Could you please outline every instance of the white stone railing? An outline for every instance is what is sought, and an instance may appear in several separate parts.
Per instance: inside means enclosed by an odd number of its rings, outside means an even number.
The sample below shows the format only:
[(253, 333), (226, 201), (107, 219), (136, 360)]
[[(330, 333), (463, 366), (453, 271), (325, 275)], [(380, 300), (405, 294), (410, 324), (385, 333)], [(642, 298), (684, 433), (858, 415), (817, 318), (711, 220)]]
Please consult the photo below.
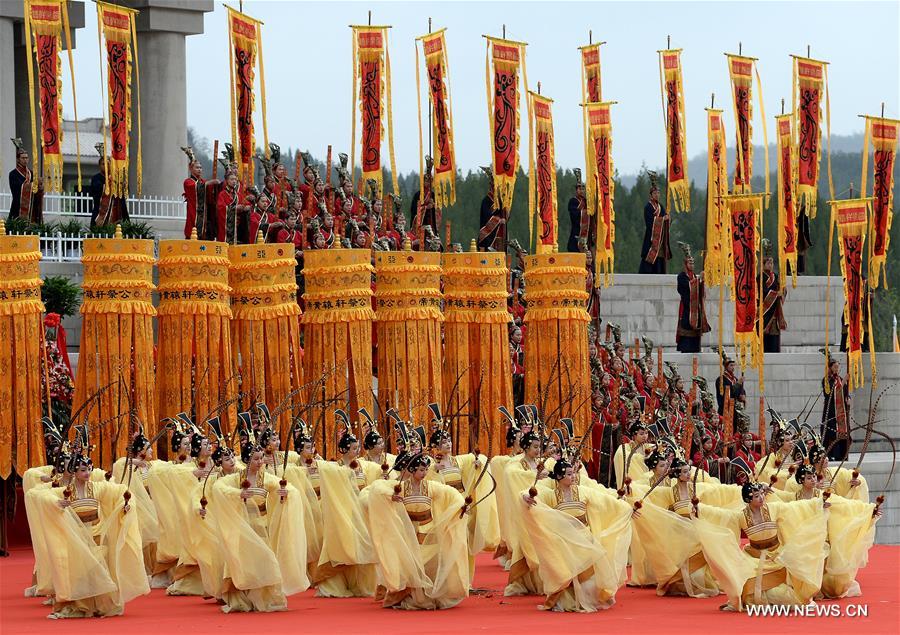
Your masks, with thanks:
[[(42, 254), (42, 262), (65, 263), (80, 263), (83, 251), (83, 243), (86, 238), (95, 238), (104, 237), (91, 234), (66, 234), (57, 231), (54, 235), (39, 236), (39, 248)], [(158, 241), (154, 240), (154, 252), (158, 257)]]
[[(127, 202), (129, 217), (135, 219), (151, 220), (168, 219), (184, 219), (186, 215), (186, 206), (184, 200), (173, 198), (152, 196), (128, 197)], [(45, 194), (43, 198), (43, 215), (48, 216), (65, 216), (83, 218), (89, 218), (91, 213), (91, 197), (85, 192), (80, 193), (61, 193)], [(10, 192), (2, 191), (0, 195), (0, 213), (8, 211), (11, 203), (12, 197)]]

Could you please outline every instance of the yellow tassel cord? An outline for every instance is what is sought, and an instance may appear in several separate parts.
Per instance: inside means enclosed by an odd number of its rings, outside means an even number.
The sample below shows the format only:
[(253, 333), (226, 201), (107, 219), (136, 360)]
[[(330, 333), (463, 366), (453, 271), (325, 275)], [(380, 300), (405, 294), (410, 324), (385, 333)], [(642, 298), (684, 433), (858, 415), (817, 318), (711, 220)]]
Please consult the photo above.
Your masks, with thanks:
[(706, 246), (706, 253), (704, 259), (704, 276), (708, 286), (720, 286), (725, 279), (725, 250), (727, 237), (722, 235), (726, 219), (727, 209), (724, 197), (727, 193), (728, 184), (726, 146), (724, 123), (721, 110), (707, 109), (707, 127), (708, 149), (707, 174)]
[[(860, 241), (859, 248), (863, 250), (868, 229), (868, 218), (871, 212), (871, 198), (859, 198), (831, 202), (833, 218), (837, 227), (841, 272), (844, 284), (844, 301), (843, 316), (848, 329), (855, 328), (859, 330), (861, 342), (863, 335), (863, 328), (869, 328), (869, 342), (872, 343), (871, 316), (867, 325), (862, 323), (863, 306), (859, 310), (859, 319), (856, 324), (851, 323), (850, 306), (851, 301), (848, 282), (848, 273), (844, 243), (844, 238), (849, 236), (858, 237)], [(851, 392), (864, 384), (864, 376), (862, 368), (862, 350), (850, 350), (850, 338), (848, 334), (848, 387)], [(870, 359), (873, 381), (876, 373), (874, 352)], [(861, 301), (866, 303), (865, 292), (861, 283)]]
[[(231, 80), (232, 128), (232, 143), (234, 148), (239, 180), (249, 186), (254, 182), (254, 168), (252, 159), (244, 165), (241, 158), (244, 150), (241, 146), (237, 121), (238, 95), (243, 81), (236, 71), (235, 62), (235, 49), (239, 48), (249, 52), (249, 83), (251, 87), (249, 98), (250, 153), (251, 157), (255, 151), (255, 129), (252, 122), (252, 116), (255, 111), (256, 99), (255, 92), (252, 88), (255, 84), (255, 68), (259, 55), (261, 96), (263, 100), (263, 111), (265, 110), (264, 78), (260, 52), (261, 34), (261, 21), (226, 6), (229, 11), (229, 48)], [(263, 112), (263, 131), (267, 157), (269, 152), (265, 113)], [(247, 30), (248, 25), (252, 27), (252, 33)]]
[[(292, 245), (276, 244), (234, 245), (227, 249), (230, 263), (229, 278), (233, 316), (230, 329), (232, 358), (227, 366), (240, 372), (240, 389), (266, 403), (271, 409), (284, 401), (288, 394), (303, 385), (302, 350), (300, 346), (300, 319), (301, 311), (296, 299), (295, 264)], [(284, 439), (290, 426), (290, 416), (279, 419), (279, 433)], [(302, 403), (308, 395), (299, 394), (293, 397), (292, 404)]]
[(668, 117), (668, 94), (665, 86), (670, 82), (675, 82), (677, 92), (675, 108), (679, 129), (679, 157), (683, 172), (681, 178), (673, 181), (669, 179), (667, 174), (667, 205), (679, 212), (690, 212), (690, 180), (688, 174), (688, 159), (686, 149), (686, 121), (682, 70), (680, 57), (681, 49), (659, 51), (660, 75), (664, 109), (663, 113), (666, 127), (667, 167), (673, 160)]
[(271, 158), (271, 151), (268, 139), (266, 93), (265, 82), (264, 65), (261, 22), (257, 24), (258, 49), (258, 56), (260, 79), (261, 113), (262, 117), (262, 123), (264, 142), (264, 152), (267, 159)]
[[(527, 256), (525, 272), (528, 306), (525, 319), (528, 329), (528, 343), (525, 360), (525, 401), (540, 406), (547, 427), (554, 427), (560, 418), (569, 417), (574, 420), (576, 437), (583, 435), (590, 424), (589, 396), (591, 392), (587, 329), (590, 318), (585, 309), (588, 296), (586, 289), (585, 255), (556, 253)], [(590, 458), (588, 441), (585, 458)]]
[[(536, 150), (535, 125), (534, 116), (530, 115), (528, 121), (529, 144), (528, 153), (529, 158), (528, 187), (528, 198), (529, 220), (528, 229), (529, 233), (528, 240), (528, 249), (537, 253), (543, 252), (543, 248), (540, 244), (540, 232), (535, 225), (535, 211), (538, 204), (536, 200), (536, 193), (537, 189), (536, 184), (538, 178), (536, 173), (535, 156)], [(529, 91), (526, 96), (526, 99), (531, 102), (535, 99), (535, 95)], [(530, 104), (530, 112), (534, 113), (533, 103)], [(540, 223), (538, 219), (538, 227)]]
[[(525, 63), (525, 43), (485, 36), (488, 42), (488, 51), (486, 63), (486, 86), (488, 99), (489, 129), (491, 141), (491, 161), (494, 168), (494, 208), (498, 210), (501, 200), (508, 211), (512, 209), (515, 182), (519, 166), (518, 148), (521, 113), (520, 107), (519, 72), (521, 68), (522, 84), (525, 88), (526, 96), (526, 116), (530, 118), (530, 103), (527, 97), (527, 75)], [(516, 87), (515, 120), (514, 129), (516, 133), (516, 147), (513, 153), (512, 175), (500, 174), (494, 162), (496, 150), (495, 143), (494, 97), (495, 89), (492, 78), (491, 63), (493, 63), (493, 71), (511, 74)], [(518, 48), (518, 60), (501, 59), (496, 53), (495, 45)]]
[[(797, 106), (798, 99), (802, 101), (801, 94), (804, 90), (818, 90), (818, 101), (810, 107), (815, 109), (819, 116), (817, 124), (821, 125), (821, 106), (824, 81), (827, 66), (824, 62), (794, 56), (793, 61), (793, 70), (792, 87), (794, 107), (793, 114), (794, 119), (793, 124), (794, 129), (795, 149), (799, 149), (799, 141), (803, 127), (803, 112)], [(818, 171), (814, 183), (802, 183), (798, 181), (795, 193), (798, 210), (804, 206), (810, 219), (816, 218), (817, 209)], [(820, 163), (821, 153), (821, 130), (817, 127), (816, 138), (812, 141), (815, 145), (815, 153), (814, 164), (817, 170)], [(830, 123), (828, 123), (828, 158), (830, 164)], [(794, 159), (799, 162), (799, 151)]]
[(489, 429), (476, 440), (471, 438), (468, 426), (459, 426), (454, 432), (454, 443), (460, 453), (476, 446), (484, 453), (503, 454), (505, 447), (505, 424), (498, 410), (498, 406), (513, 407), (508, 325), (511, 317), (506, 308), (508, 268), (503, 254), (470, 252), (444, 255), (444, 294), (445, 300), (444, 331), (443, 392), (449, 412), (467, 412)]
[[(588, 121), (590, 125), (590, 145), (597, 171), (586, 180), (595, 182), (596, 187), (597, 209), (596, 221), (597, 225), (597, 236), (594, 269), (594, 287), (610, 286), (613, 280), (615, 237), (615, 209), (614, 205), (615, 195), (614, 168), (612, 157), (613, 144), (611, 122), (611, 102), (586, 104)], [(606, 139), (607, 147), (607, 180), (609, 191), (608, 214), (610, 223), (606, 224), (603, 196), (599, 181), (600, 175), (596, 157), (596, 144)], [(608, 238), (610, 247), (605, 246)]]
[[(797, 277), (797, 251), (796, 228), (797, 202), (794, 195), (796, 182), (796, 163), (794, 158), (795, 148), (792, 142), (791, 121), (794, 114), (790, 113), (785, 115), (776, 116), (777, 155), (778, 219), (778, 255), (780, 275), (780, 287), (783, 292), (786, 285), (787, 265), (790, 265), (792, 285), (796, 289)], [(794, 237), (790, 252), (787, 251), (787, 235), (785, 229), (788, 225), (793, 228)], [(789, 174), (784, 174), (786, 168)]]
[(40, 419), (42, 415), (41, 362), (42, 356), (41, 342), (43, 306), (40, 294), (41, 282), (39, 265), (41, 258), (37, 236), (5, 236), (4, 224), (0, 220), (0, 478), (8, 478), (12, 471), (23, 474), (27, 468), (43, 465), (46, 461)]
[(768, 208), (770, 193), (770, 167), (768, 149), (768, 141), (766, 119), (760, 76), (758, 69), (758, 63), (754, 61), (753, 65), (754, 73), (756, 78), (760, 115), (762, 127), (764, 156), (764, 167), (765, 171), (764, 176), (764, 207)]
[[(97, 443), (93, 455), (95, 465), (109, 470), (115, 458), (124, 456), (129, 442), (129, 421), (114, 417), (133, 408), (148, 437), (154, 433), (157, 421), (154, 370), (153, 335), (153, 318), (156, 312), (152, 304), (154, 254), (152, 240), (124, 240), (118, 232), (117, 237), (85, 240), (82, 261), (84, 269), (81, 346), (73, 403), (74, 412), (99, 389), (110, 384), (90, 413), (87, 421), (91, 426), (92, 443)], [(100, 421), (107, 422), (98, 429)]]
[(377, 252), (375, 258), (376, 284), (376, 332), (380, 402), (383, 407), (394, 406), (405, 418), (410, 411), (412, 421), (425, 421), (428, 416), (427, 404), (433, 402), (442, 404), (441, 339), (441, 266), (439, 253), (403, 251), (399, 252)]
[[(199, 420), (221, 403), (234, 398), (238, 382), (233, 370), (230, 326), (232, 314), (230, 306), (229, 261), (226, 246), (222, 243), (193, 240), (169, 240), (160, 242), (159, 285), (157, 375), (157, 411), (160, 418), (173, 417), (180, 412), (194, 412), (199, 426), (205, 422)], [(230, 432), (236, 417), (237, 405), (233, 404), (219, 414), (224, 432)]]
[[(417, 112), (418, 135), (419, 149), (419, 192), (424, 194), (425, 180), (425, 162), (424, 158), (425, 154), (422, 119), (421, 81), (420, 78), (420, 67), (418, 46), (419, 38), (414, 41), (415, 53)], [(429, 89), (429, 101), (431, 101), (430, 88)], [(435, 191), (435, 196), (437, 199), (437, 191)]]
[(357, 34), (356, 29), (352, 29), (351, 34), (351, 46), (352, 50), (351, 65), (352, 80), (351, 91), (351, 129), (350, 158), (349, 169), (352, 181), (356, 186), (355, 175), (355, 154), (357, 142), (356, 133), (357, 112), (359, 107), (357, 103), (358, 77), (358, 55)]
[[(589, 215), (594, 215), (598, 207), (596, 175), (597, 169), (595, 155), (591, 137), (587, 103), (602, 102), (600, 47), (602, 43), (580, 47), (581, 56), (582, 104), (584, 148), (585, 154), (585, 167), (586, 207)], [(588, 95), (588, 85), (591, 78), (596, 78), (597, 91), (596, 95)]]
[[(870, 229), (869, 248), (868, 283), (871, 288), (877, 288), (882, 280), (887, 290), (888, 284), (885, 268), (886, 257), (889, 249), (893, 214), (893, 195), (894, 183), (893, 170), (880, 169), (876, 163), (873, 184), (873, 205), (876, 211), (880, 205), (886, 217), (886, 223), (883, 247), (879, 253), (875, 253), (877, 227), (874, 212)], [(865, 137), (862, 160), (861, 194), (867, 196), (869, 148), (871, 142), (874, 152), (883, 153), (881, 165), (896, 165), (897, 140), (900, 135), (900, 121), (866, 116)], [(883, 199), (878, 201), (879, 195)]]
[(324, 399), (331, 404), (324, 408), (317, 406), (309, 409), (307, 421), (314, 427), (319, 450), (323, 456), (334, 457), (337, 451), (333, 411), (335, 407), (349, 406), (348, 412), (355, 413), (364, 406), (372, 413), (372, 324), (373, 320), (371, 278), (373, 269), (370, 263), (372, 253), (367, 249), (337, 249), (329, 250), (307, 251), (304, 271), (306, 311), (302, 318), (306, 345), (304, 360), (304, 374), (312, 380), (325, 376), (324, 394), (310, 395), (311, 399)]
[[(736, 183), (739, 175), (743, 178), (744, 172), (752, 177), (753, 148), (752, 141), (753, 128), (752, 121), (753, 104), (752, 97), (752, 75), (748, 72), (735, 72), (735, 64), (743, 65), (749, 63), (752, 67), (753, 63), (752, 58), (746, 58), (732, 55), (728, 55), (729, 74), (731, 83), (732, 99), (737, 139), (736, 158), (736, 170), (734, 194), (747, 193), (752, 192), (750, 178), (740, 186)], [(740, 127), (737, 103), (735, 97), (735, 87), (740, 87), (746, 90), (748, 106), (747, 113), (748, 149), (745, 157), (743, 150), (743, 140)]]
[[(132, 80), (134, 73), (139, 71), (137, 66), (136, 37), (134, 22), (137, 11), (98, 1), (98, 21), (104, 40), (118, 42), (124, 46), (126, 54), (125, 111), (126, 141), (130, 141), (133, 120), (132, 109), (133, 100), (132, 93)], [(127, 197), (129, 193), (129, 177), (130, 143), (125, 143), (125, 159), (117, 159), (112, 156), (108, 142), (104, 149), (107, 164), (106, 185), (109, 194), (115, 197)], [(107, 72), (107, 106), (111, 123), (117, 115), (112, 111), (113, 103), (111, 97), (114, 88), (109, 85), (110, 79)], [(140, 135), (138, 114), (138, 155), (136, 159), (136, 174), (138, 191), (141, 185)], [(111, 16), (109, 21), (105, 20), (108, 13), (127, 18), (128, 24), (124, 25)], [(106, 56), (101, 43), (101, 58)], [(107, 71), (109, 70), (109, 60), (107, 60)]]
[(384, 78), (386, 98), (385, 102), (387, 126), (387, 134), (389, 158), (392, 180), (392, 187), (394, 195), (399, 197), (400, 193), (399, 180), (399, 176), (396, 167), (394, 148), (392, 110), (391, 67), (388, 43), (388, 30), (384, 27), (383, 32), (385, 67), (385, 71)]

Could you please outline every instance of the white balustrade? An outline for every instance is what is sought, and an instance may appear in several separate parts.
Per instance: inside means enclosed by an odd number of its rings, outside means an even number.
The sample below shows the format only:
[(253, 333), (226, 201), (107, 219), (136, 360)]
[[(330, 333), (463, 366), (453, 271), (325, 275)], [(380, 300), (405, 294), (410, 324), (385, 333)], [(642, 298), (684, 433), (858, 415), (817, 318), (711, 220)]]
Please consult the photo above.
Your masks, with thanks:
[[(182, 219), (186, 218), (186, 206), (184, 201), (178, 198), (172, 198), (156, 196), (128, 197), (127, 205), (130, 218), (137, 220)], [(89, 218), (91, 213), (91, 197), (85, 192), (80, 193), (48, 193), (43, 196), (43, 213), (46, 220), (59, 220), (59, 218), (50, 219), (46, 217), (66, 217)], [(8, 210), (10, 206), (12, 197), (10, 192), (0, 191), (0, 214)]]

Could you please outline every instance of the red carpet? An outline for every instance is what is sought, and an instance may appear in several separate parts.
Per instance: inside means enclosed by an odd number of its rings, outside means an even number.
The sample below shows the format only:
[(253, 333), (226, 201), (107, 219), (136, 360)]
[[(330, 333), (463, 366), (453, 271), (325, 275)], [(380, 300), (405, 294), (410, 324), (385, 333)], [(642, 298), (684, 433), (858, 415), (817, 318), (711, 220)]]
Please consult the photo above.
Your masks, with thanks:
[(37, 598), (23, 598), (23, 588), (30, 583), (33, 560), (29, 549), (14, 550), (11, 557), (0, 560), (0, 634), (11, 635), (25, 633), (131, 634), (216, 633), (320, 633), (358, 635), (368, 632), (423, 635), (490, 630), (495, 633), (522, 633), (524, 628), (536, 633), (626, 633), (630, 635), (710, 632), (734, 634), (741, 633), (826, 633), (880, 634), (897, 633), (900, 622), (898, 575), (900, 568), (900, 546), (876, 546), (871, 550), (869, 566), (858, 577), (864, 595), (850, 600), (824, 601), (819, 605), (868, 605), (868, 617), (755, 617), (717, 611), (725, 596), (709, 599), (659, 598), (652, 589), (623, 589), (617, 596), (618, 603), (613, 609), (595, 614), (563, 614), (538, 611), (539, 598), (503, 598), (505, 574), (486, 554), (479, 558), (475, 585), (491, 591), (470, 597), (454, 610), (431, 612), (410, 612), (380, 609), (371, 599), (315, 599), (311, 591), (290, 598), (288, 613), (223, 615), (215, 603), (197, 598), (168, 597), (159, 589), (128, 604), (124, 616), (99, 620), (47, 620), (48, 608)]

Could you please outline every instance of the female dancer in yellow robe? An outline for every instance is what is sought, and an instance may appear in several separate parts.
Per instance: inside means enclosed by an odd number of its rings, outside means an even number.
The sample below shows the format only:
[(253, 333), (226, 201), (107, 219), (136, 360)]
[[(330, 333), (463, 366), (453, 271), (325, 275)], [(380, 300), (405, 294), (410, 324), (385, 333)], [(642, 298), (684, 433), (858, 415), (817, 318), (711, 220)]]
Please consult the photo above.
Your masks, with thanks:
[(461, 494), (454, 488), (426, 478), (431, 459), (420, 452), (415, 454), (400, 454), (393, 468), (400, 473), (400, 480), (377, 480), (364, 491), (369, 527), (379, 535), (374, 544), (377, 560), (378, 581), (385, 588), (381, 594), (383, 607), (407, 609), (445, 609), (458, 605), (469, 593), (469, 572), (467, 564), (466, 515), (468, 508)]
[[(820, 590), (827, 551), (826, 541), (827, 527), (821, 498), (786, 503), (765, 501), (766, 487), (758, 482), (749, 481), (742, 486), (742, 497), (746, 504), (740, 512), (699, 504), (697, 517), (693, 522), (699, 536), (705, 558), (721, 588), (729, 599), (720, 609), (738, 611), (751, 604), (806, 605)], [(741, 533), (750, 540), (743, 550), (740, 545)]]
[(784, 489), (789, 481), (792, 470), (802, 463), (802, 457), (798, 457), (795, 448), (797, 441), (796, 429), (771, 409), (772, 416), (771, 424), (772, 432), (769, 447), (773, 449), (768, 455), (756, 462), (754, 479), (775, 489)]
[(640, 480), (648, 468), (645, 462), (646, 450), (653, 450), (653, 444), (648, 444), (649, 434), (647, 424), (638, 417), (630, 426), (628, 432), (631, 440), (627, 443), (620, 445), (617, 449), (614, 456), (614, 470), (618, 489), (626, 489), (632, 482)]
[[(656, 578), (658, 595), (686, 595), (692, 597), (713, 597), (720, 592), (713, 575), (705, 560), (697, 534), (690, 522), (694, 511), (695, 493), (691, 486), (692, 470), (681, 455), (675, 455), (669, 469), (674, 482), (669, 486), (658, 485), (646, 498), (652, 505), (642, 506), (642, 517), (635, 521), (635, 531), (648, 563)], [(704, 483), (696, 483), (696, 487), (705, 487)]]
[(504, 592), (505, 596), (530, 595), (544, 595), (543, 581), (537, 569), (538, 558), (533, 545), (532, 538), (520, 521), (523, 510), (521, 499), (521, 491), (532, 488), (539, 480), (549, 476), (542, 455), (542, 440), (533, 430), (522, 435), (520, 442), (524, 449), (523, 454), (510, 461), (505, 470), (504, 478), (497, 487), (504, 487), (506, 523), (508, 533), (505, 537), (506, 543), (510, 551), (510, 564), (508, 582)]
[(318, 465), (321, 496), (320, 500), (323, 526), (322, 545), (312, 582), (317, 588), (317, 595), (321, 597), (369, 597), (375, 594), (375, 557), (371, 538), (360, 499), (359, 490), (366, 486), (365, 476), (357, 459), (359, 445), (358, 440), (350, 431), (349, 418), (343, 410), (336, 410), (335, 417), (342, 431), (337, 443), (339, 458), (335, 461), (320, 461)]
[(119, 483), (128, 483), (132, 495), (137, 503), (137, 510), (142, 541), (145, 569), (147, 574), (151, 579), (151, 588), (153, 588), (153, 577), (156, 572), (156, 554), (160, 531), (156, 507), (149, 493), (147, 483), (152, 463), (153, 448), (150, 440), (145, 436), (141, 427), (133, 438), (128, 450), (128, 457), (122, 457), (115, 462), (112, 472), (112, 481)]
[(396, 458), (394, 455), (386, 452), (384, 439), (378, 430), (377, 423), (366, 409), (362, 408), (358, 411), (362, 418), (363, 440), (364, 454), (360, 457), (359, 461), (366, 476), (367, 484), (379, 479), (390, 479), (391, 468)]
[(813, 464), (805, 463), (796, 470), (794, 481), (798, 488), (787, 496), (799, 501), (822, 498), (823, 508), (827, 508), (827, 522), (829, 551), (821, 586), (821, 596), (828, 598), (857, 597), (861, 595), (861, 590), (856, 578), (857, 571), (867, 563), (869, 551), (875, 540), (875, 523), (881, 515), (874, 504), (846, 498), (827, 490), (820, 489), (821, 482)]
[(575, 465), (581, 463), (564, 450), (561, 458), (555, 462), (549, 479), (539, 482), (539, 486), (519, 493), (526, 504), (523, 518), (525, 529), (530, 535), (537, 566), (546, 597), (541, 609), (560, 611), (590, 612), (613, 607), (617, 590), (625, 583), (628, 549), (631, 539), (631, 506), (614, 495), (593, 487), (576, 484)]
[(144, 567), (138, 516), (133, 510), (137, 502), (129, 504), (126, 485), (90, 480), (93, 469), (89, 456), (74, 454), (68, 471), (74, 473), (74, 480), (66, 487), (33, 487), (26, 496), (30, 524), (36, 532), (47, 555), (46, 562), (53, 585), (53, 618), (97, 617), (123, 614), (125, 603), (150, 591)]
[(306, 590), (310, 586), (307, 574), (307, 549), (301, 498), (296, 488), (289, 484), (282, 486), (276, 476), (266, 473), (264, 466), (264, 449), (251, 436), (241, 446), (241, 458), (246, 467), (239, 472), (217, 479), (212, 488), (212, 497), (206, 518), (212, 518), (223, 550), (224, 567), (221, 596), (223, 613), (253, 611), (266, 612), (287, 610), (286, 596)]
[(499, 544), (499, 521), (497, 516), (496, 499), (491, 494), (493, 483), (491, 479), (479, 478), (484, 470), (490, 470), (486, 456), (474, 452), (461, 455), (454, 455), (452, 437), (448, 427), (449, 422), (442, 417), (439, 404), (433, 403), (428, 405), (433, 414), (432, 431), (429, 440), (429, 448), (433, 460), (427, 474), (427, 479), (441, 482), (452, 487), (465, 497), (467, 492), (472, 501), (482, 501), (468, 516), (467, 527), (469, 554), (470, 580), (474, 577), (474, 556), (484, 550), (494, 550)]
[(508, 524), (510, 500), (505, 484), (505, 469), (512, 460), (521, 454), (522, 450), (519, 444), (523, 433), (518, 423), (511, 413), (501, 405), (498, 409), (507, 422), (506, 439), (506, 454), (499, 454), (491, 458), (490, 468), (493, 476), (497, 482), (495, 493), (499, 532), (499, 541), (493, 557), (508, 571), (510, 564), (510, 550), (505, 538), (511, 533)]

